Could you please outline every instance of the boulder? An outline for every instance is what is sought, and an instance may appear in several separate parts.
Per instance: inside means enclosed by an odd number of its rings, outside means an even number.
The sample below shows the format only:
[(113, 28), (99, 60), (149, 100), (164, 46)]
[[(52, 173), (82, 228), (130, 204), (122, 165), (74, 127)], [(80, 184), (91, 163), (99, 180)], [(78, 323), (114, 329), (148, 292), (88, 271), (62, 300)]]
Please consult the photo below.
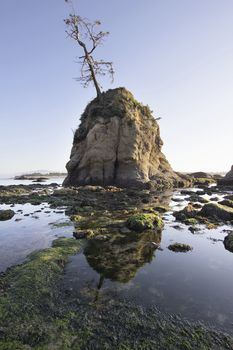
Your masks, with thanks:
[(7, 210), (0, 210), (0, 221), (4, 221), (9, 220), (15, 215), (15, 212), (13, 210), (9, 209)]
[(124, 88), (117, 88), (103, 93), (100, 100), (95, 99), (89, 103), (81, 117), (81, 123), (74, 135), (73, 144), (70, 159), (67, 165), (68, 174), (62, 185), (67, 186), (98, 185), (113, 185), (125, 187), (130, 187), (136, 185), (144, 185), (150, 182), (159, 188), (163, 187), (182, 186), (186, 185), (188, 178), (175, 173), (161, 150), (163, 143), (160, 136), (159, 126), (148, 106), (145, 106), (136, 101), (131, 93)]
[(188, 219), (195, 218), (195, 216), (200, 212), (194, 208), (192, 204), (188, 204), (185, 208), (179, 211), (177, 211), (173, 212), (173, 217), (174, 215), (176, 219), (180, 221), (184, 221)]
[(233, 252), (233, 232), (229, 232), (227, 236), (224, 239), (224, 245), (226, 249), (232, 252)]
[(130, 229), (137, 232), (141, 232), (148, 229), (155, 229), (153, 228), (162, 229), (163, 227), (163, 221), (159, 214), (151, 213), (142, 214), (138, 213), (128, 218), (127, 223), (126, 221), (126, 226)]
[(219, 204), (215, 203), (209, 203), (205, 205), (204, 205), (200, 212), (200, 215), (203, 216), (208, 217), (219, 220), (225, 221), (229, 221), (233, 220), (233, 208)]
[(231, 169), (223, 178), (218, 180), (218, 185), (232, 186), (233, 184), (233, 164), (231, 168)]

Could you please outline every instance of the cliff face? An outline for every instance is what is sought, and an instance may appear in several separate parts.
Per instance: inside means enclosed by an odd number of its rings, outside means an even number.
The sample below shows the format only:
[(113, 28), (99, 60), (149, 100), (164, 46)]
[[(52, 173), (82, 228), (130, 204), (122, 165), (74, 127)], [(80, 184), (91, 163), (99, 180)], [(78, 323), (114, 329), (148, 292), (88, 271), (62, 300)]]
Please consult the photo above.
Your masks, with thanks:
[(68, 175), (64, 182), (64, 185), (78, 186), (88, 184), (129, 186), (143, 184), (152, 181), (159, 183), (164, 181), (171, 185), (176, 184), (183, 180), (174, 172), (161, 151), (162, 143), (160, 136), (159, 126), (153, 117), (148, 107), (142, 105), (135, 100), (132, 94), (123, 88), (119, 88), (102, 93), (102, 102), (95, 100), (89, 103), (81, 118), (81, 123), (74, 136), (73, 145), (69, 162), (67, 164)]

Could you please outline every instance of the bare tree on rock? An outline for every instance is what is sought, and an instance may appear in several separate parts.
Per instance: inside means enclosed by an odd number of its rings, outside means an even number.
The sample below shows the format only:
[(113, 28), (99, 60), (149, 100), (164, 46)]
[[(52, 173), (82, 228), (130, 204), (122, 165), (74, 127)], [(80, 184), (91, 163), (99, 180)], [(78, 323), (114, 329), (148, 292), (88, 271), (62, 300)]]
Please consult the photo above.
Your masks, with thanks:
[[(80, 81), (83, 86), (86, 87), (92, 82), (96, 90), (98, 100), (101, 99), (101, 88), (96, 76), (102, 76), (109, 75), (113, 82), (114, 69), (113, 71), (113, 63), (108, 61), (102, 60), (98, 60), (94, 59), (93, 54), (97, 47), (103, 43), (105, 37), (109, 35), (109, 32), (104, 32), (98, 29), (101, 24), (99, 20), (92, 22), (87, 19), (75, 14), (74, 8), (72, 8), (73, 13), (69, 14), (68, 18), (64, 20), (67, 28), (66, 31), (67, 35), (74, 40), (81, 47), (83, 51), (83, 55), (79, 57), (79, 62), (81, 65), (81, 75), (77, 79), (77, 81)], [(69, 3), (72, 5), (72, 1), (65, 0), (65, 2)]]

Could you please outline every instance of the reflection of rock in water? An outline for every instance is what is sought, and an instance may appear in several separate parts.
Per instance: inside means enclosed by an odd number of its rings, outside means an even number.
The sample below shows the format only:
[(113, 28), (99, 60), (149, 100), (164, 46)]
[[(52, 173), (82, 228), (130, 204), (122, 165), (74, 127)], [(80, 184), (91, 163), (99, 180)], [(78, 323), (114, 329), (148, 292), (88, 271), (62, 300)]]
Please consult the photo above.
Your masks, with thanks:
[(150, 262), (152, 260), (154, 252), (161, 240), (161, 232), (150, 231), (140, 234), (131, 232), (126, 235), (116, 234), (109, 241), (101, 241), (94, 239), (90, 240), (85, 248), (84, 253), (90, 266), (104, 277), (119, 282), (127, 282), (134, 277), (138, 269), (146, 263)]

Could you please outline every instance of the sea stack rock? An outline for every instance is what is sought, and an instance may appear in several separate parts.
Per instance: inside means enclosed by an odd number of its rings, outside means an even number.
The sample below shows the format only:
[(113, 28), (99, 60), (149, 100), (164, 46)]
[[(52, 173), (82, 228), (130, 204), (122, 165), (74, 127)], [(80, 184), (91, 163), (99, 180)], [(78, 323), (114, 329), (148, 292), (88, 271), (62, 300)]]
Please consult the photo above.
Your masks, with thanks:
[(131, 93), (124, 88), (118, 88), (103, 92), (101, 100), (95, 99), (89, 103), (81, 117), (81, 123), (74, 135), (73, 144), (70, 159), (66, 166), (68, 174), (62, 185), (69, 186), (94, 185), (113, 185), (127, 187), (142, 185), (152, 182), (159, 187), (169, 187), (178, 185), (182, 185), (183, 179), (177, 174), (172, 169), (161, 150), (163, 143), (160, 137), (160, 132), (158, 124), (148, 106), (145, 106), (136, 101)]

